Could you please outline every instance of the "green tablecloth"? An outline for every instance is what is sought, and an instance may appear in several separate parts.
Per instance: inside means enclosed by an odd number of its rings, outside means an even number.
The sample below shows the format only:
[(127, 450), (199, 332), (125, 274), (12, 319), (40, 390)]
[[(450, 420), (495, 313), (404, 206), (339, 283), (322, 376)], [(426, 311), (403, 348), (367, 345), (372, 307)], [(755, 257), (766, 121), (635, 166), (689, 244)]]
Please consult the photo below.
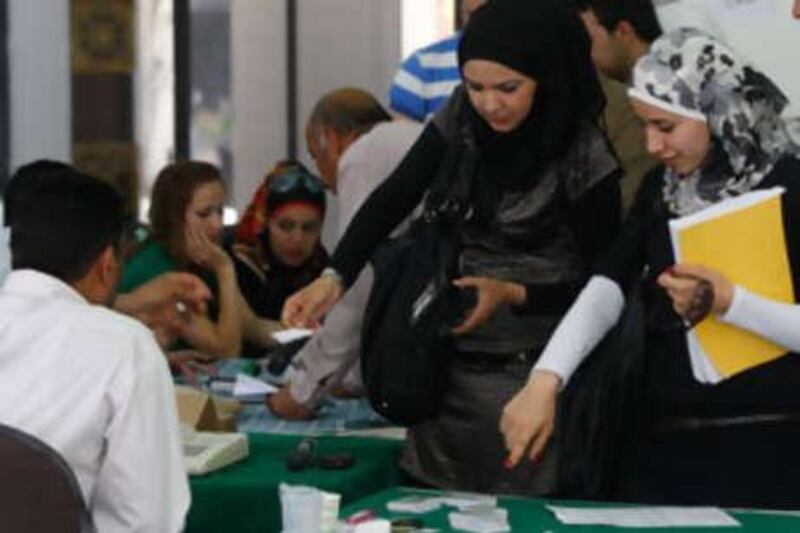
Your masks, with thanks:
[(315, 468), (301, 472), (289, 472), (284, 465), (285, 458), (302, 439), (297, 436), (250, 434), (250, 457), (216, 473), (190, 479), (192, 502), (187, 521), (186, 531), (190, 533), (207, 532), (253, 532), (266, 533), (279, 531), (281, 527), (281, 512), (277, 486), (282, 483), (310, 485), (341, 494), (344, 505), (399, 483), (398, 457), (402, 441), (365, 437), (319, 437), (317, 451), (322, 454), (347, 451), (356, 456), (356, 464), (346, 470), (328, 471)]
[[(583, 502), (560, 502), (538, 499), (516, 498), (501, 498), (499, 505), (509, 510), (509, 520), (512, 531), (526, 532), (577, 533), (618, 531), (628, 533), (644, 532), (653, 533), (659, 532), (668, 533), (707, 533), (716, 532), (747, 533), (800, 533), (800, 517), (758, 512), (730, 512), (743, 526), (739, 528), (615, 528), (604, 526), (570, 526), (562, 524), (543, 506), (548, 503), (589, 507), (603, 505)], [(349, 505), (342, 510), (341, 516), (345, 517), (360, 510), (371, 509), (379, 516), (391, 519), (396, 518), (421, 518), (427, 527), (450, 531), (447, 515), (454, 509), (446, 507), (424, 515), (415, 515), (407, 513), (392, 513), (387, 510), (385, 503), (409, 494), (436, 494), (435, 491), (415, 490), (395, 487), (387, 489)]]

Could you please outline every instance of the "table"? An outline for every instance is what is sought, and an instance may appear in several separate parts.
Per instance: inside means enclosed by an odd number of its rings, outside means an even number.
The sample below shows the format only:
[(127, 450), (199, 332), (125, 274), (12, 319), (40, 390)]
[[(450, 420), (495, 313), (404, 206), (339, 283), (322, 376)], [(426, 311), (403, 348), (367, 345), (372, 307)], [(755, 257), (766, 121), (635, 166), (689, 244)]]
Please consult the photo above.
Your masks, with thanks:
[(302, 472), (289, 472), (284, 465), (285, 458), (301, 440), (301, 436), (250, 434), (250, 457), (223, 470), (200, 477), (190, 477), (192, 504), (187, 518), (186, 533), (213, 532), (276, 532), (281, 530), (281, 511), (277, 487), (282, 483), (310, 485), (341, 494), (343, 505), (373, 493), (399, 484), (400, 474), (397, 464), (402, 442), (397, 440), (365, 437), (318, 437), (317, 451), (322, 454), (347, 451), (356, 456), (356, 464), (347, 470), (328, 471), (315, 468)]
[[(755, 511), (751, 512), (731, 511), (732, 515), (743, 525), (739, 528), (615, 528), (604, 526), (569, 526), (559, 523), (543, 505), (548, 504), (556, 504), (580, 506), (600, 506), (604, 504), (584, 502), (559, 502), (552, 500), (533, 499), (513, 497), (502, 497), (498, 503), (509, 511), (509, 521), (513, 532), (544, 532), (559, 533), (564, 532), (587, 533), (592, 532), (597, 533), (615, 531), (630, 533), (642, 532), (653, 533), (659, 532), (668, 533), (710, 533), (714, 532), (747, 533), (795, 533), (800, 531), (800, 514), (796, 513), (767, 512)], [(421, 518), (427, 527), (450, 531), (447, 515), (453, 509), (445, 508), (423, 515), (390, 513), (386, 508), (386, 503), (409, 494), (421, 494), (428, 495), (438, 493), (433, 491), (395, 487), (386, 489), (344, 507), (340, 516), (347, 516), (360, 510), (371, 509), (381, 517), (390, 518), (408, 517)]]

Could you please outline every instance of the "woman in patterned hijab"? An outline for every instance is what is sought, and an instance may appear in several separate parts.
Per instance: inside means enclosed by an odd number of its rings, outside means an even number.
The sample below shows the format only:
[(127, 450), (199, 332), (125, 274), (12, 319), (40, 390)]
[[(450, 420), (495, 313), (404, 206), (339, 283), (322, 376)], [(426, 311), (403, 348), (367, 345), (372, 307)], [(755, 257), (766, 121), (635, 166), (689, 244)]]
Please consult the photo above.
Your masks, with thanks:
[[(668, 221), (752, 190), (782, 187), (782, 219), (795, 296), (800, 292), (800, 158), (780, 114), (788, 102), (779, 89), (760, 71), (722, 43), (696, 30), (681, 29), (660, 37), (635, 66), (630, 94), (632, 107), (644, 124), (648, 151), (662, 162), (647, 176), (623, 228), (547, 344), (527, 383), (505, 407), (500, 425), (509, 452), (541, 448), (551, 435), (558, 397), (534, 377), (554, 374), (562, 386), (608, 333), (619, 325), (609, 343), (625, 347), (608, 356), (599, 380), (577, 379), (571, 390), (588, 390), (593, 411), (587, 411), (602, 431), (585, 430), (590, 437), (579, 443), (588, 450), (606, 450), (600, 465), (589, 455), (582, 475), (590, 480), (603, 475), (604, 497), (644, 503), (770, 507), (797, 507), (800, 481), (787, 467), (800, 459), (800, 348), (800, 306), (771, 301), (726, 281), (717, 273), (697, 265), (675, 265)], [(785, 347), (788, 354), (735, 375), (715, 385), (700, 383), (692, 374), (685, 324), (700, 321), (709, 311), (718, 314), (719, 319)], [(630, 287), (640, 288), (641, 299), (632, 298)], [(576, 419), (568, 413), (561, 420)], [(630, 309), (643, 309), (639, 316)]]

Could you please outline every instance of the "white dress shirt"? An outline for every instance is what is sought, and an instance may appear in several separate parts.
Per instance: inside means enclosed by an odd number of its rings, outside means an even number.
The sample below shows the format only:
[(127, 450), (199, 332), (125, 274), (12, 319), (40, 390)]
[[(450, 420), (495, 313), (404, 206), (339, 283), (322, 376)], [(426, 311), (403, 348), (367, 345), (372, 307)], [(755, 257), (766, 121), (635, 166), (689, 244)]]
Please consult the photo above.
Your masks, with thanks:
[(164, 533), (181, 531), (190, 500), (187, 478), (184, 470), (173, 387), (164, 356), (149, 330), (134, 320), (100, 306), (91, 305), (75, 290), (58, 279), (33, 270), (18, 270), (11, 273), (0, 291), (0, 422), (20, 429), (41, 439), (59, 452), (74, 470), (98, 532), (145, 532)]
[(415, 122), (404, 120), (394, 120), (379, 123), (352, 143), (341, 156), (337, 169), (337, 190), (338, 226), (339, 236), (343, 235), (353, 217), (366, 199), (392, 172), (399, 164), (405, 155), (422, 132), (423, 126)]

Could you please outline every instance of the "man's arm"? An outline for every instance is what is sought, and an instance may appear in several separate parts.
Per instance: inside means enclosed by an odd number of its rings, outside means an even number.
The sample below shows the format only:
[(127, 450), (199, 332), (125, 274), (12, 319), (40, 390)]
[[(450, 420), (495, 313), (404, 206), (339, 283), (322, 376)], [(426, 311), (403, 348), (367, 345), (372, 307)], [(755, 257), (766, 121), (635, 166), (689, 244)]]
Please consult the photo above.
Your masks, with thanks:
[(106, 433), (106, 451), (102, 458), (95, 488), (91, 511), (98, 531), (177, 532), (182, 530), (190, 499), (187, 477), (184, 469), (174, 391), (163, 354), (150, 333), (137, 327), (133, 331), (131, 352), (119, 367), (108, 387), (107, 396), (111, 406), (111, 414)]

